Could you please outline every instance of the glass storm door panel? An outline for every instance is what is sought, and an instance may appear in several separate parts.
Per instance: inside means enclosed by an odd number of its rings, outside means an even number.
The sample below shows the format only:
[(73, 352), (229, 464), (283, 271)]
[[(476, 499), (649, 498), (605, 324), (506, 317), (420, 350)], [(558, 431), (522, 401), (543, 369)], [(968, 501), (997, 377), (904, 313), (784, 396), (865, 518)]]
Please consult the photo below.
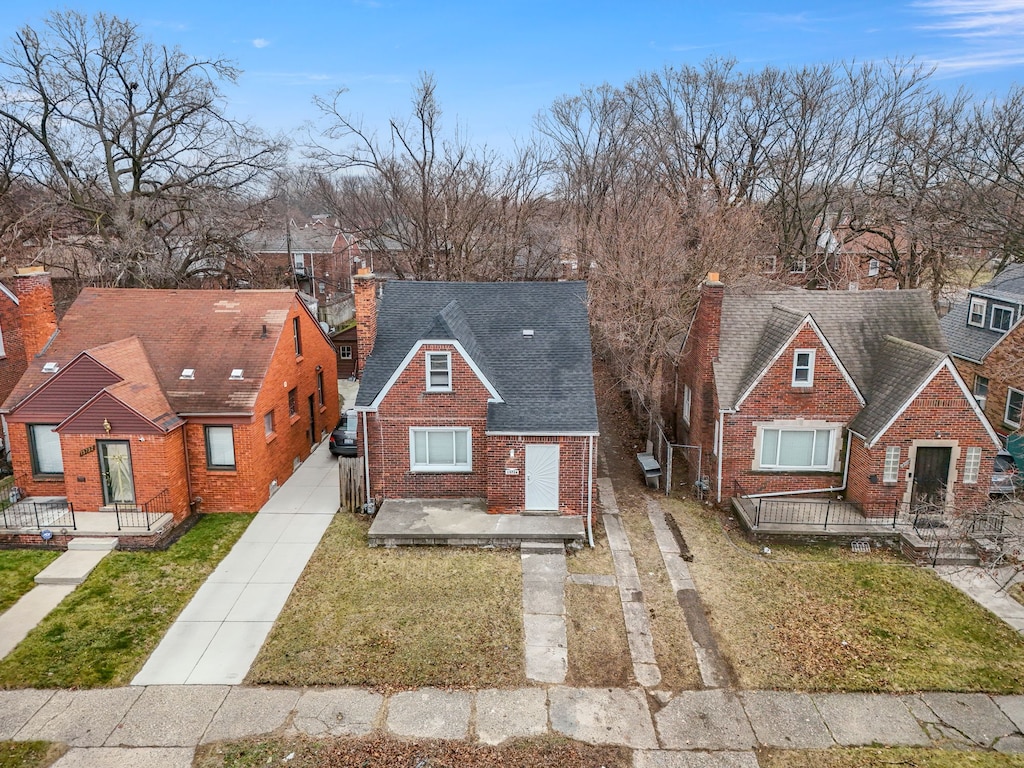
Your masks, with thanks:
[(946, 499), (946, 489), (952, 449), (948, 447), (919, 447), (916, 452), (914, 471), (914, 481), (912, 497), (912, 506), (915, 512), (932, 511), (938, 513), (943, 512)]
[(526, 444), (525, 449), (525, 509), (530, 510), (550, 510), (557, 511), (559, 507), (559, 444)]
[(120, 504), (135, 504), (135, 495), (128, 441), (98, 441), (98, 448), (101, 472), (103, 483), (104, 505)]

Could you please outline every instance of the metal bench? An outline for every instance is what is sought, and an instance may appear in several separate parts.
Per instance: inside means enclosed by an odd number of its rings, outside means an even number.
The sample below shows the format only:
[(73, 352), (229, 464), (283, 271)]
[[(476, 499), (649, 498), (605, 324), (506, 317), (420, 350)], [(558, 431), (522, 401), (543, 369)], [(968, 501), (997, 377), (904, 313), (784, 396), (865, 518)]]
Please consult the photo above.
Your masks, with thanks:
[(646, 484), (649, 488), (658, 489), (661, 475), (661, 468), (659, 463), (652, 453), (637, 453), (637, 459), (643, 473)]

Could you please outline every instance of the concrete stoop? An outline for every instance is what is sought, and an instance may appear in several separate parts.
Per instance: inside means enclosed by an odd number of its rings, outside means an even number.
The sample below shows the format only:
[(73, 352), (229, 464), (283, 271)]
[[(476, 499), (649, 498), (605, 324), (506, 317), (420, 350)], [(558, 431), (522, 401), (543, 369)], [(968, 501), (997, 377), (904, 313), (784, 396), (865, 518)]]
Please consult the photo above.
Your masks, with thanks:
[(978, 553), (979, 546), (976, 542), (957, 539), (924, 539), (911, 530), (901, 532), (900, 541), (902, 553), (917, 564), (926, 565), (978, 566), (981, 560)]
[(528, 540), (521, 543), (520, 548), (522, 553), (543, 554), (564, 554), (565, 550), (565, 543), (562, 541), (532, 541)]
[(77, 537), (68, 541), (67, 550), (92, 551), (111, 551), (117, 548), (119, 541), (116, 537)]

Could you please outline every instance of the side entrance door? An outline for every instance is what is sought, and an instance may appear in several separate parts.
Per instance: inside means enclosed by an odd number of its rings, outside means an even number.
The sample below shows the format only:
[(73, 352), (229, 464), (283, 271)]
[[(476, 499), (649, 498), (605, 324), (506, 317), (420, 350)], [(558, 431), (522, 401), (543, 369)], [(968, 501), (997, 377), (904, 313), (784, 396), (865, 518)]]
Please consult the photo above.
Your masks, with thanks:
[(101, 475), (103, 482), (103, 496), (105, 505), (124, 504), (135, 504), (135, 495), (128, 441), (98, 441), (98, 447)]
[(919, 447), (916, 452), (911, 505), (913, 512), (926, 512), (943, 513), (944, 509), (952, 447)]
[(526, 444), (525, 449), (525, 509), (529, 511), (559, 511), (559, 444)]

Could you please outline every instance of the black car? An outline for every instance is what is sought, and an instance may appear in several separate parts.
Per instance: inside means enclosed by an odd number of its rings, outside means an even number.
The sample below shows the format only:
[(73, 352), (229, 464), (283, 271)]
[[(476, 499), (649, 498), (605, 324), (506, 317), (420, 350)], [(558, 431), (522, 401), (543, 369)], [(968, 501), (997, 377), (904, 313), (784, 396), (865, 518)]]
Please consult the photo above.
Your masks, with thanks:
[(336, 456), (353, 457), (357, 455), (357, 416), (355, 410), (348, 410), (343, 415), (336, 428), (332, 431), (329, 442), (330, 453)]

